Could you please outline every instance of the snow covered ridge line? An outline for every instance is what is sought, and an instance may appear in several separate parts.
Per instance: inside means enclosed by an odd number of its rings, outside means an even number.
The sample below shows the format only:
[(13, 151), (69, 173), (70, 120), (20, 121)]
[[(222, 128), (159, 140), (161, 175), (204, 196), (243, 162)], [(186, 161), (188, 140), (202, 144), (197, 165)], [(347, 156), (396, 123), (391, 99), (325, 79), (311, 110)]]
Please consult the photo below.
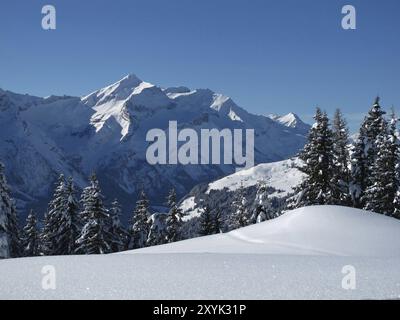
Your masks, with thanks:
[[(245, 139), (246, 153), (243, 157), (243, 129), (237, 129), (232, 130), (227, 128), (221, 130), (215, 129), (201, 129), (200, 140), (198, 133), (193, 129), (186, 128), (178, 132), (178, 121), (170, 121), (168, 131), (164, 131), (161, 129), (152, 129), (146, 134), (146, 142), (154, 142), (147, 148), (146, 155), (147, 162), (152, 165), (167, 165), (165, 164), (174, 165), (206, 165), (210, 164), (210, 149), (212, 153), (211, 158), (212, 165), (230, 165), (235, 164), (246, 169), (254, 167), (254, 129), (245, 129)], [(178, 148), (178, 142), (185, 142), (185, 143)], [(221, 161), (221, 154), (223, 154), (223, 164)], [(221, 146), (221, 140), (225, 141)], [(167, 144), (167, 134), (168, 136), (168, 147)]]

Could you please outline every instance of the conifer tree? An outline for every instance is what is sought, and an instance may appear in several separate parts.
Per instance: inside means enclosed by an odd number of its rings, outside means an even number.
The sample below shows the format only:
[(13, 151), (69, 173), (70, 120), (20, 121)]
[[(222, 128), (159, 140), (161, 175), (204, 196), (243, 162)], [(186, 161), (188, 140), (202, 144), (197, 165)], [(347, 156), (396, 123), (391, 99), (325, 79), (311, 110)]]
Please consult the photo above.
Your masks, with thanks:
[(11, 209), (11, 201), (9, 197), (9, 193), (4, 175), (4, 167), (2, 163), (0, 163), (0, 259), (10, 258), (9, 240), (8, 229), (7, 230), (9, 212)]
[(21, 257), (22, 255), (22, 247), (20, 231), (18, 225), (18, 217), (16, 209), (13, 201), (12, 201), (10, 210), (8, 218), (8, 222), (7, 226), (9, 239), (9, 247), (10, 257), (13, 258)]
[(79, 211), (79, 204), (76, 198), (76, 193), (72, 177), (66, 182), (65, 195), (65, 208), (62, 212), (59, 223), (57, 223), (57, 234), (56, 255), (71, 255), (75, 253), (77, 246), (76, 241), (79, 237), (81, 230), (81, 225)]
[(120, 218), (122, 214), (121, 206), (117, 200), (115, 199), (109, 212), (110, 219), (110, 227), (109, 231), (112, 236), (112, 241), (111, 245), (112, 249), (112, 252), (119, 252), (127, 249), (128, 241), (128, 235), (126, 231), (123, 227)]
[(166, 241), (166, 215), (161, 213), (156, 213), (152, 215), (148, 219), (147, 223), (150, 227), (149, 226), (149, 231), (148, 238), (146, 244), (148, 246), (155, 246), (164, 244)]
[(382, 128), (384, 128), (386, 120), (384, 118), (385, 113), (382, 109), (379, 103), (381, 98), (377, 97), (374, 104), (365, 119), (361, 126), (358, 138), (353, 150), (352, 159), (352, 173), (351, 192), (354, 206), (358, 208), (365, 208), (365, 192), (368, 187), (372, 186), (373, 182), (371, 180), (374, 165), (378, 151), (376, 144), (378, 136), (381, 132)]
[(172, 189), (169, 194), (167, 200), (167, 204), (170, 209), (166, 219), (166, 242), (171, 243), (180, 240), (180, 236), (182, 221), (182, 211), (178, 208), (177, 204), (176, 193), (175, 189)]
[(55, 190), (52, 199), (49, 204), (48, 210), (45, 216), (43, 230), (41, 234), (41, 250), (43, 254), (48, 256), (61, 254), (59, 251), (59, 230), (61, 225), (67, 209), (67, 205), (66, 186), (64, 175), (61, 174), (56, 184)]
[(39, 254), (39, 233), (37, 227), (37, 218), (32, 209), (31, 211), (27, 218), (25, 227), (23, 229), (23, 237), (22, 235), (23, 243), (23, 255), (27, 257), (31, 257), (38, 256)]
[(333, 183), (334, 189), (332, 194), (333, 198), (332, 203), (337, 205), (348, 206), (352, 204), (350, 192), (350, 171), (349, 169), (350, 165), (349, 142), (349, 134), (346, 122), (340, 110), (337, 109), (334, 116), (333, 125)]
[(360, 127), (359, 136), (351, 149), (350, 157), (351, 165), (351, 173), (350, 192), (353, 204), (353, 207), (361, 209), (364, 207), (364, 193), (367, 186), (366, 173), (367, 175), (367, 156), (365, 152), (365, 137), (364, 128)]
[(0, 259), (10, 258), (9, 257), (9, 245), (7, 231), (6, 227), (7, 223), (7, 216), (6, 216), (4, 208), (2, 208), (2, 204), (0, 204)]
[(397, 219), (400, 219), (400, 190), (397, 190), (394, 201), (394, 211), (392, 216)]
[(213, 218), (213, 225), (214, 229), (213, 233), (215, 234), (219, 234), (223, 232), (222, 230), (223, 226), (223, 223), (221, 211), (220, 212), (219, 208), (215, 208)]
[(214, 234), (216, 230), (216, 226), (214, 224), (215, 222), (210, 208), (207, 204), (203, 209), (199, 219), (199, 235), (201, 236), (205, 236)]
[(380, 133), (377, 138), (375, 145), (377, 151), (375, 160), (371, 172), (370, 183), (365, 192), (365, 209), (390, 216), (395, 214), (396, 195), (400, 185), (398, 180), (399, 176), (398, 172), (399, 154), (399, 148), (397, 136), (397, 121), (394, 113), (389, 128), (387, 128), (386, 122), (382, 122), (383, 126)]
[(7, 182), (4, 171), (4, 165), (0, 162), (0, 258), (14, 258), (22, 256), (22, 248), (20, 234), (18, 227), (18, 220), (17, 213), (14, 202), (11, 197), (11, 194)]
[(289, 201), (288, 208), (293, 209), (305, 206), (333, 204), (334, 200), (333, 195), (335, 188), (334, 184), (332, 180), (333, 174), (333, 135), (329, 125), (329, 120), (326, 113), (317, 108), (315, 118), (316, 122), (312, 128), (309, 135), (308, 142), (298, 156), (303, 162), (303, 166), (297, 168), (301, 171), (306, 174), (306, 177), (299, 186), (295, 187), (295, 195)]
[(112, 242), (112, 237), (109, 232), (108, 223), (109, 216), (108, 211), (103, 204), (103, 198), (96, 175), (92, 175), (90, 183), (90, 186), (86, 188), (83, 193), (81, 203), (82, 201), (83, 210), (80, 214), (86, 222), (77, 241), (77, 252), (88, 255), (93, 254), (106, 254), (112, 252), (111, 244)]
[(238, 196), (236, 201), (234, 201), (234, 206), (235, 210), (231, 216), (230, 215), (229, 224), (229, 230), (233, 230), (247, 226), (250, 224), (250, 220), (249, 213), (247, 207), (247, 201), (244, 195), (244, 189), (242, 184), (240, 188), (238, 191)]
[(136, 204), (136, 207), (133, 214), (132, 221), (132, 226), (130, 232), (130, 241), (129, 248), (133, 249), (141, 248), (146, 247), (149, 235), (149, 231), (150, 226), (148, 222), (150, 216), (149, 207), (149, 202), (146, 195), (143, 190), (140, 195), (139, 199)]
[(259, 223), (275, 218), (275, 215), (270, 201), (268, 195), (268, 189), (265, 181), (259, 181), (257, 184), (257, 191), (255, 201), (255, 208), (251, 220), (252, 223)]

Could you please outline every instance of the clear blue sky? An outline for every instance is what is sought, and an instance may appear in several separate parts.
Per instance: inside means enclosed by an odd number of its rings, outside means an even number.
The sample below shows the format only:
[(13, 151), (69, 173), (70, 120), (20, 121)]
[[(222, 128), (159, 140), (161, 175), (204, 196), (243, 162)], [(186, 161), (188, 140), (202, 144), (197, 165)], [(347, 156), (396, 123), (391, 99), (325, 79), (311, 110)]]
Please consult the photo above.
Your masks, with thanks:
[[(388, 108), (394, 105), (400, 110), (400, 0), (394, 0), (220, 0), (89, 0), (85, 1), (69, 0), (1, 0), (0, 5), (0, 88), (43, 96), (55, 94), (83, 95), (117, 80), (129, 73), (135, 73), (141, 78), (161, 86), (185, 85), (194, 88), (207, 87), (230, 96), (242, 107), (259, 114), (296, 112), (308, 120), (317, 105), (331, 112), (338, 106), (347, 114), (352, 127), (368, 109), (377, 93), (382, 96), (382, 104)], [(44, 31), (41, 27), (41, 7), (46, 4), (54, 4), (57, 10), (57, 31)], [(353, 4), (357, 10), (357, 30), (344, 31), (341, 27), (341, 7), (346, 4)]]

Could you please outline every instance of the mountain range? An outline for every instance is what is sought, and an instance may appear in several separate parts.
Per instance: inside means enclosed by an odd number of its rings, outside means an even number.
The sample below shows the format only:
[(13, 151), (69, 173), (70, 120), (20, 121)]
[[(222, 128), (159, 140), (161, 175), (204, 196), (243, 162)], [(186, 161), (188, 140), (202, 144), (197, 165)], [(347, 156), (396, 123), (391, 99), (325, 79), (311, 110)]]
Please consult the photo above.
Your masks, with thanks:
[(175, 188), (179, 196), (184, 196), (197, 184), (210, 182), (235, 172), (235, 165), (151, 165), (147, 163), (145, 155), (149, 144), (146, 140), (146, 134), (150, 129), (159, 128), (166, 131), (170, 121), (178, 121), (179, 129), (192, 128), (198, 132), (202, 129), (255, 129), (255, 164), (266, 163), (287, 159), (295, 154), (303, 147), (310, 126), (304, 123), (294, 113), (283, 117), (255, 115), (238, 106), (231, 98), (208, 89), (191, 90), (185, 87), (163, 88), (141, 80), (132, 74), (111, 85), (83, 97), (61, 96), (39, 97), (14, 93), (0, 89), (0, 161), (5, 163), (7, 176), (19, 208), (24, 212), (32, 208), (43, 214), (54, 187), (54, 183), (59, 175), (72, 176), (80, 189), (86, 186), (88, 178), (92, 172), (96, 172), (103, 190), (109, 201), (118, 198), (126, 211), (132, 209), (138, 192), (144, 189), (154, 205), (162, 205), (169, 189)]

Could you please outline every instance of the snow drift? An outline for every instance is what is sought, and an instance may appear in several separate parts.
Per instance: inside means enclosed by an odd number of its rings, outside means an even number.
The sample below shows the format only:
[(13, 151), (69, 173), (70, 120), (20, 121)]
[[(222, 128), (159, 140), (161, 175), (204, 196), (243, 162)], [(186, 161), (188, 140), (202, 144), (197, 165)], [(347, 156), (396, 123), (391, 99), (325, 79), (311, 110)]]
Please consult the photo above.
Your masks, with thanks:
[[(242, 229), (223, 235), (218, 235), (185, 241), (173, 244), (107, 256), (79, 256), (31, 258), (0, 261), (0, 299), (218, 299), (389, 299), (400, 298), (400, 222), (395, 219), (372, 213), (354, 209), (330, 206), (302, 208), (288, 213), (278, 219)], [(356, 291), (342, 289), (343, 266), (355, 266), (357, 281)], [(42, 267), (52, 265), (56, 273), (57, 285), (55, 290), (43, 290), (41, 285), (43, 278)]]
[(126, 253), (222, 253), (261, 254), (329, 255), (340, 256), (366, 256), (370, 257), (393, 256), (400, 257), (400, 221), (386, 216), (352, 208), (332, 206), (316, 206), (293, 210), (273, 220), (233, 231), (229, 233), (184, 241), (162, 246), (154, 247), (133, 251)]

